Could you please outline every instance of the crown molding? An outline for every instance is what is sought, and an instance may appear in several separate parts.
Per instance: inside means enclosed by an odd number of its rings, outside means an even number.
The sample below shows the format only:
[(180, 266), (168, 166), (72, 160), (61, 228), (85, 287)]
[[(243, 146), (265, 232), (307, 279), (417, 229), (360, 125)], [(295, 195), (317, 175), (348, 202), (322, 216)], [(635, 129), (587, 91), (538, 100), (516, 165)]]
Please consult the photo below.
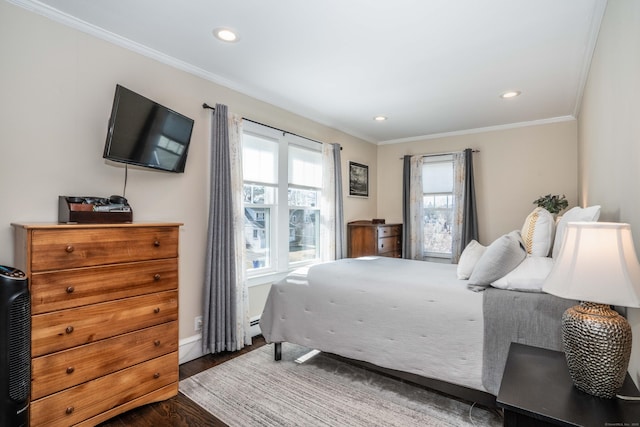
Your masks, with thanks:
[(378, 142), (376, 145), (386, 145), (413, 142), (435, 139), (456, 136), (504, 130), (548, 124), (571, 121), (575, 121), (577, 119), (573, 116), (562, 116), (551, 118), (538, 120), (500, 125), (457, 131), (447, 132), (392, 140)]

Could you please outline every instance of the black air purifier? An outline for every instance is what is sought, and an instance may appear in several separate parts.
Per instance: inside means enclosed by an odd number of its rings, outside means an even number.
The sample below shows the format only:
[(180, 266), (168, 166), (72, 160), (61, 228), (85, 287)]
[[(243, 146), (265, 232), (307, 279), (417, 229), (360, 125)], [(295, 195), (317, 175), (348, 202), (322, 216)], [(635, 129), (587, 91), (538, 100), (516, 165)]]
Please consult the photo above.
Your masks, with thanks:
[(0, 412), (0, 426), (20, 427), (29, 425), (29, 414), (31, 371), (30, 355), (31, 343), (30, 301), (27, 278), (24, 272), (14, 268), (0, 265)]

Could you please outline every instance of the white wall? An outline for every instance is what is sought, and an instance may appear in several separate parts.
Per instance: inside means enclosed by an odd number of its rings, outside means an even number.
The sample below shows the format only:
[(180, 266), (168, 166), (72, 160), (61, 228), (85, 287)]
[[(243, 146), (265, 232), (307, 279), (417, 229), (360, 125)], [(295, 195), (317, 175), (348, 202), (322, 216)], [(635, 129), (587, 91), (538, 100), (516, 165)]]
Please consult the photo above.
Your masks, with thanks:
[[(601, 204), (601, 221), (627, 222), (631, 224), (636, 250), (640, 247), (640, 193), (638, 189), (640, 182), (640, 3), (636, 0), (610, 0), (607, 5), (590, 70), (579, 118), (579, 152), (580, 200), (582, 205)], [(640, 385), (640, 309), (630, 309), (628, 313), (634, 336), (630, 370), (635, 383)]]
[(472, 148), (480, 151), (473, 154), (475, 187), (478, 202), (479, 241), (484, 244), (489, 244), (498, 237), (513, 230), (521, 229), (526, 217), (536, 206), (532, 202), (541, 195), (552, 194), (565, 194), (571, 207), (577, 204), (577, 126), (575, 120), (556, 123), (447, 137), (415, 142), (380, 146), (378, 152), (378, 216), (394, 222), (402, 222), (402, 156), (409, 154), (438, 153)]
[[(202, 102), (227, 104), (230, 111), (251, 119), (317, 140), (343, 144), (344, 177), (349, 159), (370, 165), (372, 176), (376, 176), (376, 146), (270, 105), (50, 20), (0, 0), (0, 142), (2, 158), (0, 169), (0, 264), (13, 265), (13, 236), (10, 222), (56, 222), (58, 195), (81, 195), (106, 196), (123, 193), (124, 167), (104, 162), (102, 154), (115, 87), (118, 83), (194, 119), (195, 123), (185, 174), (174, 174), (130, 168), (126, 195), (134, 210), (134, 221), (172, 221), (184, 223), (180, 237), (180, 339), (194, 336), (193, 318), (201, 313), (205, 239), (208, 203), (210, 110), (201, 109)], [(345, 198), (345, 214), (347, 218), (371, 217), (376, 207), (376, 178), (371, 181), (372, 198), (366, 199)], [(266, 290), (262, 287), (250, 292), (252, 315), (260, 314)]]

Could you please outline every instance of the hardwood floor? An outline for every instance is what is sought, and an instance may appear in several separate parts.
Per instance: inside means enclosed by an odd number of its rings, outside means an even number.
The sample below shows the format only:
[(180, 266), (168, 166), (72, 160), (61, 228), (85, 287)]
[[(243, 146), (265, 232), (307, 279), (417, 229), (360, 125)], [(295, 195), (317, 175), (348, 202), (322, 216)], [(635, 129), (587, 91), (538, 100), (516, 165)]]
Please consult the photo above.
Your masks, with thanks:
[[(213, 427), (222, 427), (226, 425), (180, 393), (176, 396), (168, 400), (147, 405), (137, 408), (115, 417), (101, 424), (100, 427), (147, 427), (180, 426), (198, 427), (202, 426)], [(180, 365), (180, 380), (184, 379), (243, 354), (265, 345), (265, 340), (261, 335), (253, 338), (252, 345), (233, 353), (227, 352), (214, 355), (209, 354), (198, 359)]]

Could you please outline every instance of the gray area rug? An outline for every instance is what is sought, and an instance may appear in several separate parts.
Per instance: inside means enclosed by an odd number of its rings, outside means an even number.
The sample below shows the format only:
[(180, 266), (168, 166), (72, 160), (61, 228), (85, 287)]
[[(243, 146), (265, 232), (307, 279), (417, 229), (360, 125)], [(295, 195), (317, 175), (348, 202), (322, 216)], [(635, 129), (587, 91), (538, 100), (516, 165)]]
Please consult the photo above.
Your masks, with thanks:
[(294, 363), (296, 358), (306, 353), (309, 349), (284, 343), (282, 361), (273, 361), (273, 345), (267, 345), (195, 375), (180, 382), (178, 390), (212, 414), (230, 426), (403, 426), (502, 426), (502, 419), (493, 412), (349, 364), (321, 354), (302, 364)]

